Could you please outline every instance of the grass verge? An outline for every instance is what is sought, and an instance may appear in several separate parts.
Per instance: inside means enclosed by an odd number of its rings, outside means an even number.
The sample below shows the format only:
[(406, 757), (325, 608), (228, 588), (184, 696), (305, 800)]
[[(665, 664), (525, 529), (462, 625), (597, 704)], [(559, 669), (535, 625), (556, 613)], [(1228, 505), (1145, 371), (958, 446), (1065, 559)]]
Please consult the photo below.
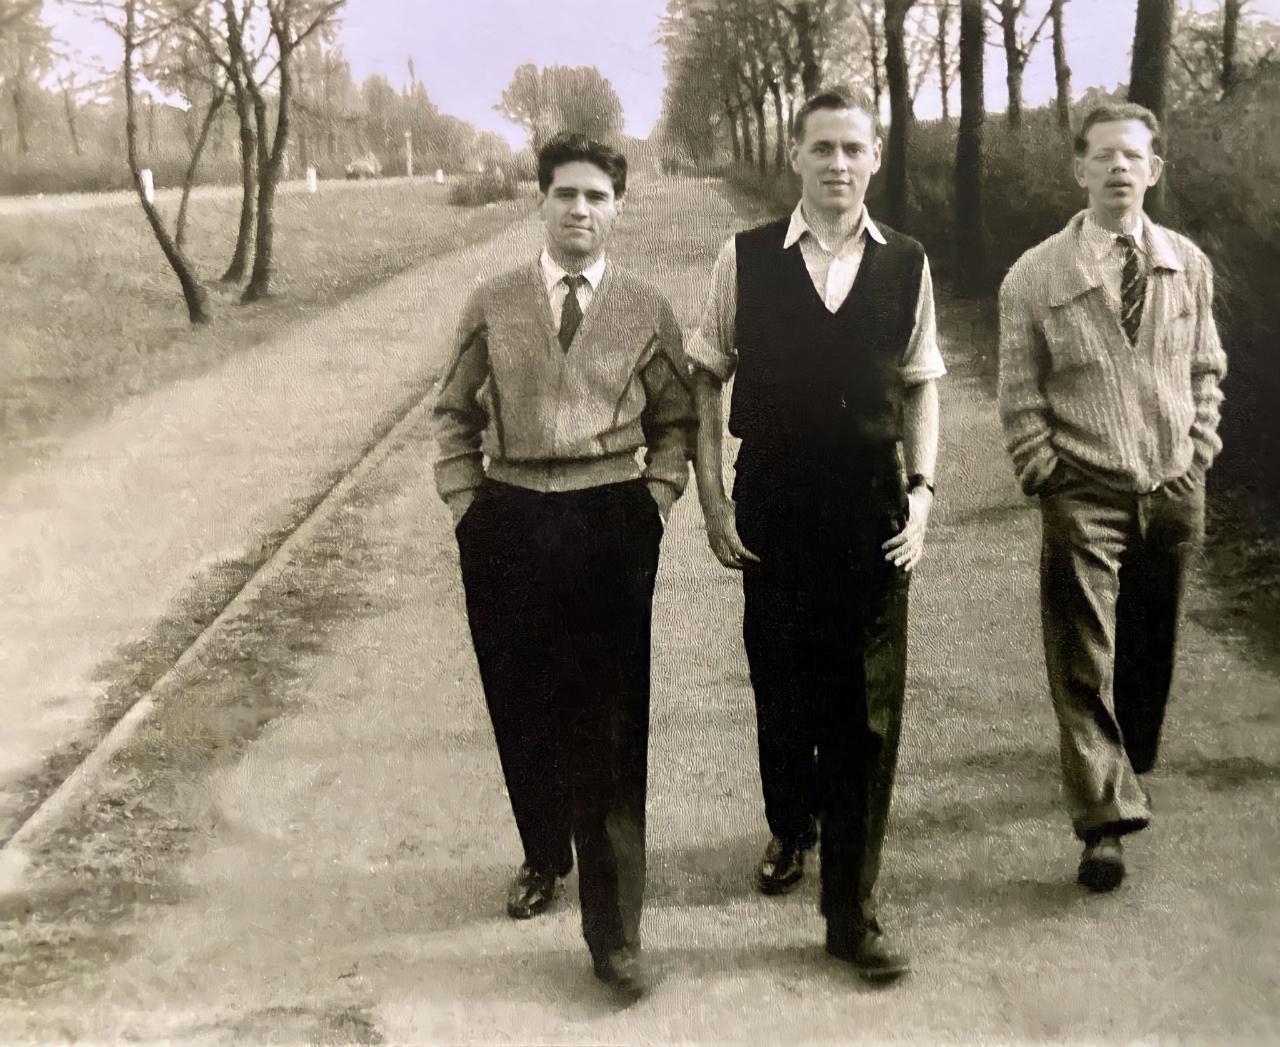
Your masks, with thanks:
[(110, 204), (83, 210), (10, 216), (0, 241), (0, 299), (6, 303), (6, 322), (0, 342), (0, 446), (6, 459), (27, 452), (135, 396), (207, 370), (230, 355), (429, 258), (489, 238), (528, 210), (526, 198), (474, 210), (448, 206), (444, 188), (430, 183), (399, 182), (326, 185), (316, 194), (291, 193), (278, 198), (274, 297), (248, 307), (238, 304), (239, 288), (217, 285), (233, 246), (239, 204), (235, 196), (193, 200), (187, 251), (209, 289), (214, 320), (206, 329), (193, 330), (187, 321), (180, 291), (136, 204)]

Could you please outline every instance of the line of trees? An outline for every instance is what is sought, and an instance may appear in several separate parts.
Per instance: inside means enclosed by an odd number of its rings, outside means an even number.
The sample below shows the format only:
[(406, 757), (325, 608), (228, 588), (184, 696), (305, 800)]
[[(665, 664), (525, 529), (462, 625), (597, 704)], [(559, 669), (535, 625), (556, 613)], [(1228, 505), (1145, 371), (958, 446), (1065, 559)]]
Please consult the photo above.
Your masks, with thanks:
[[(951, 121), (951, 91), (959, 83), (960, 101), (954, 168), (956, 268), (961, 291), (980, 292), (986, 268), (981, 199), (985, 126), (984, 69), (988, 45), (1003, 56), (1009, 102), (1003, 122), (1015, 137), (1023, 130), (1023, 74), (1034, 51), (1044, 40), (1052, 41), (1056, 121), (1063, 135), (1071, 134), (1071, 75), (1064, 32), (1070, 0), (669, 0), (662, 28), (668, 83), (660, 128), (667, 149), (703, 169), (727, 162), (750, 165), (765, 176), (787, 169), (785, 147), (797, 105), (824, 83), (863, 87), (879, 112), (887, 94), (889, 117), (885, 162), (885, 218), (892, 224), (904, 224), (907, 211), (907, 158), (916, 98), (927, 81), (939, 85), (944, 120)], [(1128, 94), (1163, 118), (1171, 102), (1181, 105), (1220, 100), (1276, 63), (1280, 27), (1255, 19), (1240, 33), (1249, 0), (1225, 0), (1217, 14), (1179, 7), (1175, 0), (1139, 0)]]

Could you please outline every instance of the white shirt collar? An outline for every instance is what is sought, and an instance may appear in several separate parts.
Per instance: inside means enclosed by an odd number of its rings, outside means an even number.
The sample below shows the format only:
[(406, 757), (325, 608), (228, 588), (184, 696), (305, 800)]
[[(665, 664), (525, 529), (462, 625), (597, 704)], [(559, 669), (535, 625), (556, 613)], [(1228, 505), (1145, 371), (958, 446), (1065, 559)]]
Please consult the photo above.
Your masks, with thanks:
[[(1081, 227), (1081, 233), (1084, 241), (1093, 251), (1098, 258), (1105, 258), (1114, 250), (1118, 234), (1102, 226), (1092, 211), (1086, 211)], [(1143, 217), (1140, 213), (1135, 215), (1129, 227), (1123, 231), (1134, 238), (1140, 250), (1145, 250), (1144, 239), (1144, 224)]]
[[(545, 247), (541, 251), (539, 260), (542, 275), (548, 294), (568, 275), (567, 271), (554, 261)], [(602, 254), (600, 258), (590, 266), (582, 271), (580, 275), (586, 278), (593, 292), (598, 289), (606, 268), (606, 256)]]
[[(830, 254), (833, 250), (820, 239), (810, 226), (803, 212), (803, 202), (797, 204), (790, 217), (790, 221), (783, 245), (785, 250), (798, 242), (806, 232)], [(864, 231), (880, 244), (887, 244), (886, 239), (871, 218), (864, 203), (861, 210), (858, 223), (847, 242), (856, 241)]]

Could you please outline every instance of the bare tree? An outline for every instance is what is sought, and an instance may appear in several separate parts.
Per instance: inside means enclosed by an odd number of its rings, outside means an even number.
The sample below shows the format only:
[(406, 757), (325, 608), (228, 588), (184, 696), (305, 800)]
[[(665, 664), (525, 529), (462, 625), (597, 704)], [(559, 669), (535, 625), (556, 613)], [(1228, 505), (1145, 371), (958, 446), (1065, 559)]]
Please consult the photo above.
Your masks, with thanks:
[(54, 57), (52, 35), (41, 19), (39, 3), (11, 4), (0, 8), (0, 87), (8, 94), (14, 117), (16, 141), (19, 153), (26, 155), (30, 149), (29, 137), (31, 124), (29, 96), (36, 84), (52, 68)]
[(140, 52), (162, 27), (139, 27), (140, 0), (118, 0), (119, 6), (115, 6), (107, 0), (100, 0), (98, 7), (102, 21), (119, 34), (123, 50), (122, 76), (126, 110), (126, 124), (125, 135), (127, 160), (139, 201), (157, 242), (179, 282), (192, 325), (206, 323), (209, 319), (206, 294), (182, 249), (168, 232), (161, 216), (144, 187), (138, 148), (138, 108), (136, 95), (135, 78)]
[(894, 0), (857, 0), (854, 6), (854, 11), (864, 30), (867, 48), (866, 58), (871, 74), (873, 105), (879, 111), (884, 88), (882, 74), (884, 29), (885, 5)]
[(1027, 0), (989, 0), (996, 23), (1001, 27), (1003, 46), (1006, 58), (1006, 79), (1008, 90), (1007, 120), (1011, 129), (1020, 130), (1022, 123), (1022, 85), (1026, 65), (1048, 22), (1051, 13), (1047, 11), (1032, 33), (1025, 36), (1019, 31), (1019, 23), (1026, 11)]
[(1058, 125), (1065, 133), (1071, 130), (1071, 90), (1070, 81), (1071, 73), (1066, 54), (1063, 10), (1068, 0), (1051, 0), (1050, 15), (1052, 26), (1052, 37), (1056, 90), (1056, 112)]
[(950, 47), (950, 26), (953, 12), (957, 5), (957, 0), (937, 0), (936, 9), (935, 42), (943, 122), (950, 120), (950, 94), (958, 68), (958, 53), (953, 53)]
[(987, 265), (981, 195), (985, 112), (984, 91), (984, 55), (986, 30), (983, 0), (960, 0), (960, 56), (961, 110), (956, 149), (955, 173), (957, 288), (961, 294), (972, 296), (983, 292)]

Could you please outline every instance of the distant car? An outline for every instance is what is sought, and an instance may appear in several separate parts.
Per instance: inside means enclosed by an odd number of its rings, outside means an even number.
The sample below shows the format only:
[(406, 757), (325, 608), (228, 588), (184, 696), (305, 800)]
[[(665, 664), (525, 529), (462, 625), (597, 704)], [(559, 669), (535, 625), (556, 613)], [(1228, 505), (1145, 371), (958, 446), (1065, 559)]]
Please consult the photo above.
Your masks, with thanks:
[(353, 159), (345, 168), (346, 179), (353, 180), (381, 177), (382, 169), (379, 160), (372, 154), (367, 154), (363, 157)]

